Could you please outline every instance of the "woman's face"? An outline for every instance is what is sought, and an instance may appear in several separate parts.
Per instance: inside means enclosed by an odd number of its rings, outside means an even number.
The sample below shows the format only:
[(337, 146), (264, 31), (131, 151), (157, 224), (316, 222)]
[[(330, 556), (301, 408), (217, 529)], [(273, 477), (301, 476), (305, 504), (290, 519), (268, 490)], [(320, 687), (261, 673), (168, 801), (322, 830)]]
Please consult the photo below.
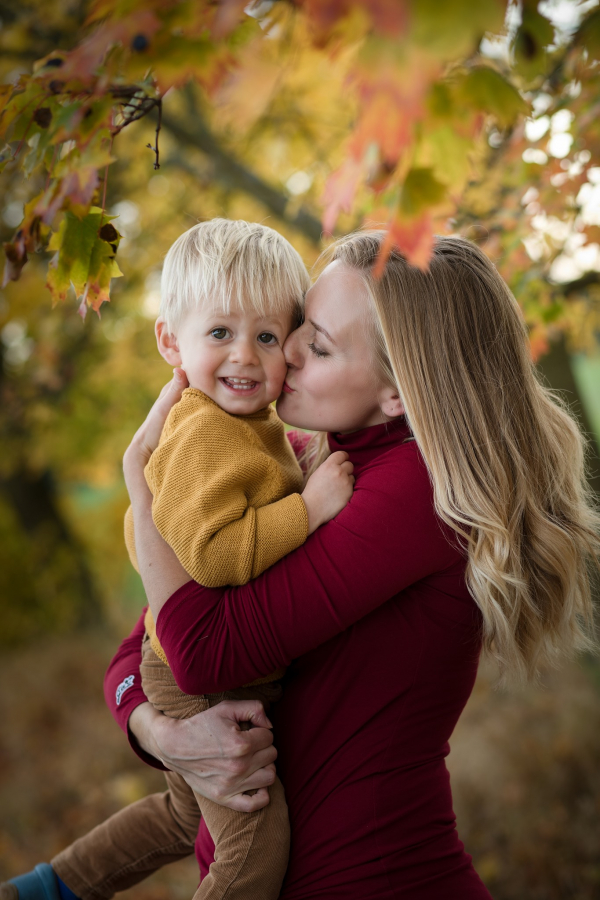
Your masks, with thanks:
[(387, 421), (380, 405), (385, 386), (377, 374), (372, 335), (370, 299), (361, 276), (355, 270), (336, 260), (327, 267), (307, 294), (304, 323), (289, 335), (284, 345), (284, 353), (288, 366), (288, 372), (282, 393), (277, 403), (277, 410), (281, 418), (288, 424), (312, 430), (347, 433)]

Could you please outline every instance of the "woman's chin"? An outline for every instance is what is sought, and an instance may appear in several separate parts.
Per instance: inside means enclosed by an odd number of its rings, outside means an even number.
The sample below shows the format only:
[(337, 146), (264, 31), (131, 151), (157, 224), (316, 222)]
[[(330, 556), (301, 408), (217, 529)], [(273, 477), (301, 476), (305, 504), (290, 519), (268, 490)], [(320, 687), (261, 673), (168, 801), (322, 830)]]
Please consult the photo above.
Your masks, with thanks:
[(289, 401), (294, 395), (292, 394), (282, 393), (276, 401), (276, 410), (281, 419), (287, 424), (297, 427), (305, 427), (298, 419), (298, 413), (293, 411), (293, 404)]

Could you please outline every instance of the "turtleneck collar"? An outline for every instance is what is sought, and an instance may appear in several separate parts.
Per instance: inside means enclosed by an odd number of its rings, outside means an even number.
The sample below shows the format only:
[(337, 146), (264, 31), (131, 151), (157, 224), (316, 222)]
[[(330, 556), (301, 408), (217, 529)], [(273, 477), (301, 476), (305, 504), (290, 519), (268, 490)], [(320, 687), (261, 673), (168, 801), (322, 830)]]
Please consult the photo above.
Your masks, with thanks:
[(405, 417), (401, 416), (388, 422), (345, 434), (339, 433), (328, 433), (328, 441), (331, 452), (342, 450), (348, 453), (351, 460), (355, 465), (363, 465), (395, 446), (403, 443), (411, 433)]

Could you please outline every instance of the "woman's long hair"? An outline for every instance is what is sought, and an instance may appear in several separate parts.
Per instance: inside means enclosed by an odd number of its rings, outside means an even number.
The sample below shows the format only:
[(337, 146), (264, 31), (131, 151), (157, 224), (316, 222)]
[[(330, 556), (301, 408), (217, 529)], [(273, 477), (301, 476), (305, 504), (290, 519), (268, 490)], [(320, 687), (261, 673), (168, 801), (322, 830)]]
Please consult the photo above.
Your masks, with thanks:
[(427, 272), (410, 265), (398, 251), (392, 251), (381, 279), (372, 275), (385, 233), (381, 230), (355, 233), (336, 242), (326, 255), (360, 272), (373, 303), (377, 362), (386, 381), (396, 387), (405, 407), (408, 422), (429, 470), (437, 513), (455, 532), (468, 553), (466, 582), (483, 615), (483, 646), (497, 661), (503, 676), (523, 680), (536, 675), (539, 666), (593, 645), (590, 563), (598, 560), (600, 520), (585, 482), (584, 440), (578, 425), (559, 397), (542, 384), (530, 357), (526, 329), (518, 304), (492, 263), (476, 245), (459, 237), (437, 237)]

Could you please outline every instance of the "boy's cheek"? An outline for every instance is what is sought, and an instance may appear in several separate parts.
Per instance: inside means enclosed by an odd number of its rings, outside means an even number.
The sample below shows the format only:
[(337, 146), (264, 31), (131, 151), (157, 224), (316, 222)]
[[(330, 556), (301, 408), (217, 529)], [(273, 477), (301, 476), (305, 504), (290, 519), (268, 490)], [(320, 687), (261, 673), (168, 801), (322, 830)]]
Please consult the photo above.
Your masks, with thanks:
[(268, 402), (272, 402), (278, 398), (282, 392), (284, 383), (287, 373), (287, 365), (282, 351), (281, 358), (275, 365), (275, 360), (272, 360), (272, 365), (269, 369), (267, 376), (268, 391), (270, 396)]

